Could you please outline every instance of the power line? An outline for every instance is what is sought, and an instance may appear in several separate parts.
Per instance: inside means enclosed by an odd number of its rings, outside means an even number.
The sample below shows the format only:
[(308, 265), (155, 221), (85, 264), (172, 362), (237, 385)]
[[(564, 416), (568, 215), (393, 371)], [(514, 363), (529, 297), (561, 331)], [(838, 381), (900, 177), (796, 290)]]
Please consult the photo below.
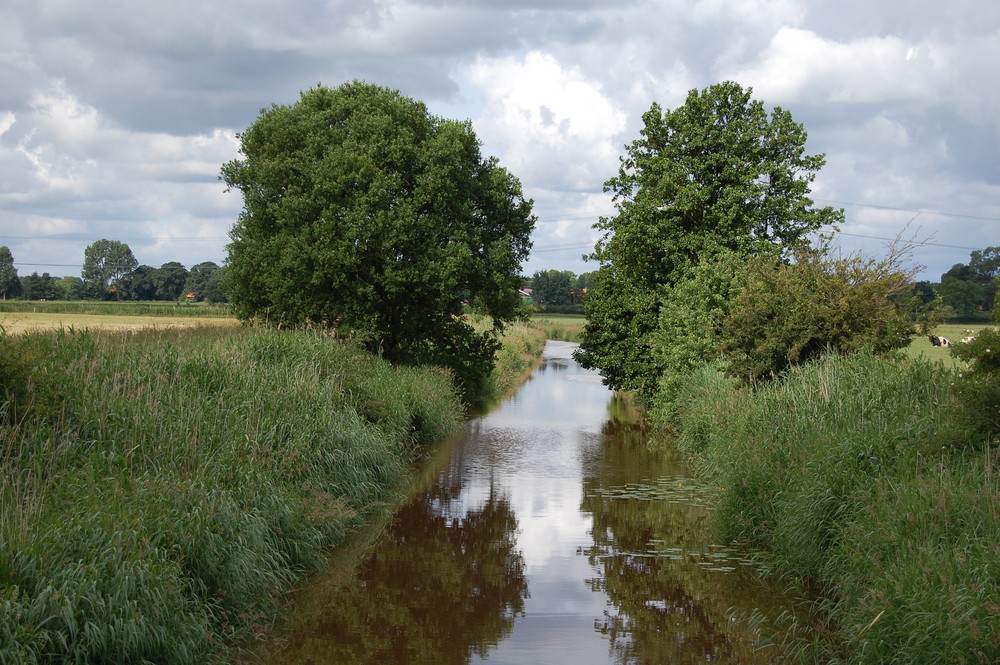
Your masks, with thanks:
[(815, 201), (820, 202), (831, 203), (839, 205), (849, 205), (865, 207), (888, 210), (954, 217), (988, 221), (996, 221), (1000, 222), (1000, 218), (939, 211), (906, 208), (866, 203), (822, 199), (816, 198)]
[[(917, 244), (921, 246), (933, 246), (938, 247), (960, 249), (972, 251), (979, 251), (983, 249), (982, 247), (977, 248), (930, 242), (918, 242)], [(880, 240), (892, 242), (898, 239), (896, 238), (892, 238), (842, 232), (838, 232), (838, 235)]]

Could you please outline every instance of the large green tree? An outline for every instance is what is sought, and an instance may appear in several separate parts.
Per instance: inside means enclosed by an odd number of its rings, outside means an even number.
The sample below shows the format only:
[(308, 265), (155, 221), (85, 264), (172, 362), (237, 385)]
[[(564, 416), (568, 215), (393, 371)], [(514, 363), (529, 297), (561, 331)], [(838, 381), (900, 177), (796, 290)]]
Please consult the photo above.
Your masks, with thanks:
[(213, 274), (221, 268), (211, 260), (194, 265), (191, 269), (189, 273), (183, 289), (186, 294), (194, 294), (194, 300), (201, 301), (205, 299), (205, 290)]
[(842, 212), (829, 208), (813, 208), (809, 186), (826, 160), (805, 154), (806, 131), (788, 112), (777, 107), (770, 112), (738, 83), (726, 82), (690, 92), (683, 106), (665, 111), (655, 102), (644, 116), (641, 137), (627, 146), (617, 175), (604, 185), (613, 195), (618, 214), (597, 222), (604, 235), (590, 258), (601, 263), (595, 274), (596, 285), (584, 300), (588, 320), (578, 358), (585, 366), (599, 369), (610, 387), (652, 393), (661, 370), (651, 351), (649, 336), (656, 327), (662, 298), (690, 269), (726, 249), (754, 255), (778, 255), (806, 241), (811, 232), (842, 220)]
[(535, 218), (517, 180), (492, 158), (484, 158), (470, 124), (431, 116), (424, 104), (385, 88), (357, 81), (334, 88), (319, 87), (306, 91), (295, 105), (267, 108), (240, 137), (242, 157), (224, 164), (221, 175), (229, 187), (241, 191), (245, 206), (230, 235), (227, 290), (235, 313), (242, 319), (286, 325), (322, 325), (353, 334), (393, 360), (449, 364), (463, 378), (490, 364), (497, 345), (494, 332), (478, 333), (458, 317), (466, 301), (491, 316), (497, 325), (515, 317), (521, 304), (518, 293), (520, 265), (527, 256)]
[(532, 277), (532, 295), (535, 302), (545, 305), (567, 305), (573, 303), (576, 277), (572, 271), (565, 271), (549, 270), (547, 271), (536, 271)]
[(947, 272), (943, 274), (939, 291), (945, 305), (951, 306), (960, 317), (973, 317), (980, 311), (988, 311), (993, 309), (996, 290), (995, 278), (1000, 274), (1000, 247), (989, 247), (971, 252), (969, 264), (956, 264)]
[(29, 275), (20, 278), (21, 284), (21, 294), (24, 299), (29, 300), (51, 300), (55, 299), (60, 295), (56, 285), (56, 281), (50, 274), (46, 272), (40, 275), (37, 271)]
[(118, 282), (132, 272), (139, 265), (128, 245), (122, 242), (106, 239), (101, 239), (88, 246), (85, 250), (82, 277), (94, 297), (104, 298), (113, 292), (120, 300), (121, 294)]
[(6, 300), (10, 297), (14, 297), (18, 295), (20, 291), (20, 283), (12, 254), (8, 246), (0, 246), (0, 298)]
[(185, 284), (189, 276), (188, 270), (179, 262), (172, 261), (163, 264), (149, 275), (149, 279), (156, 288), (156, 300), (177, 300), (183, 292)]

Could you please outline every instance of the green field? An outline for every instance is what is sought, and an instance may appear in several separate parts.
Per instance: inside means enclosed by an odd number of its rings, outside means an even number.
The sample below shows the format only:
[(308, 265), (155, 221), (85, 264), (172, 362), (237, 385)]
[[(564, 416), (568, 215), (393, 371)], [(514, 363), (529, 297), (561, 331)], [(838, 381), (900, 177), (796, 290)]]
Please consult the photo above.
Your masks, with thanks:
[[(909, 357), (922, 357), (932, 360), (939, 360), (950, 366), (954, 365), (956, 361), (951, 354), (951, 349), (947, 347), (934, 347), (926, 336), (918, 334), (904, 351)], [(950, 342), (955, 343), (968, 336), (973, 335), (980, 330), (996, 326), (985, 324), (943, 324), (933, 328), (932, 333), (938, 336), (947, 338)]]

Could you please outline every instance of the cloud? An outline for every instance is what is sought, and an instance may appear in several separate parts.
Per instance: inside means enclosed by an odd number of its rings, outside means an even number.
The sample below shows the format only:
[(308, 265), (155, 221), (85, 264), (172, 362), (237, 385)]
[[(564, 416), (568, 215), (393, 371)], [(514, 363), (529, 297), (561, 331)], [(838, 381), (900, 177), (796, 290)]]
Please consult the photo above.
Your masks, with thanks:
[(562, 66), (552, 55), (533, 50), (523, 58), (479, 58), (464, 71), (464, 77), (486, 101), (483, 114), (476, 122), (477, 133), (489, 145), (502, 145), (501, 160), (535, 188), (558, 190), (591, 190), (606, 179), (617, 160), (619, 138), (626, 125), (626, 113), (603, 94), (599, 83), (588, 79), (576, 68)]
[[(612, 4), (595, 0), (308, 0), (281, 5), (265, 0), (147, 3), (122, 0), (9, 0), (0, 7), (0, 235), (73, 233), (99, 237), (223, 237), (241, 207), (238, 194), (225, 195), (216, 178), (220, 164), (236, 155), (235, 136), (272, 103), (294, 104), (299, 92), (320, 83), (333, 86), (356, 77), (398, 89), (445, 116), (470, 119), (485, 148), (520, 178), (541, 219), (530, 268), (593, 269), (578, 258), (594, 235), (589, 225), (612, 207), (601, 186), (616, 171), (623, 145), (639, 136), (642, 114), (654, 100), (669, 109), (682, 103), (688, 91), (730, 78), (754, 87), (755, 98), (788, 108), (810, 133), (809, 151), (827, 153), (828, 163), (814, 184), (817, 197), (885, 206), (995, 217), (996, 186), (1000, 185), (1000, 89), (995, 84), (994, 62), (1000, 61), (1000, 4), (957, 0), (946, 7), (930, 0), (846, 0), (836, 5), (814, 0), (629, 0)], [(193, 241), (133, 241), (141, 262), (222, 260), (225, 239), (210, 247)], [(967, 232), (960, 245), (996, 245), (996, 223), (920, 215), (941, 237)], [(892, 236), (903, 213), (853, 206), (847, 212), (869, 235)], [(61, 241), (11, 247), (18, 261), (30, 257), (68, 264), (83, 248)], [(969, 252), (955, 248), (942, 264), (966, 260)]]
[(940, 93), (939, 83), (945, 70), (940, 61), (940, 50), (930, 45), (914, 45), (894, 36), (860, 38), (849, 42), (839, 42), (825, 38), (808, 29), (781, 27), (756, 63), (748, 67), (731, 72), (727, 77), (753, 87), (757, 94), (773, 103), (790, 104), (805, 100), (809, 103), (862, 104), (891, 104), (905, 101), (934, 102)]

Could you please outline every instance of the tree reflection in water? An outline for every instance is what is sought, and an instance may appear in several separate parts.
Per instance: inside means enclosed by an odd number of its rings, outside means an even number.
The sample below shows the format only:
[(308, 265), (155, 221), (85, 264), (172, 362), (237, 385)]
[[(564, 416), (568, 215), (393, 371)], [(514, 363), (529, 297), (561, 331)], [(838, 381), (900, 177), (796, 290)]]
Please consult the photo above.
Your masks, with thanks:
[(522, 613), (527, 592), (523, 559), (516, 547), (517, 521), (506, 496), (490, 495), (481, 507), (464, 513), (452, 511), (452, 498), (428, 489), (399, 511), (374, 553), (362, 563), (355, 577), (330, 598), (321, 618), (311, 625), (309, 634), (293, 637), (274, 662), (319, 663), (350, 663), (465, 664), (476, 654), (485, 657), (489, 649), (511, 632), (515, 617)]
[[(667, 453), (661, 448), (651, 449), (637, 423), (613, 418), (605, 427), (603, 445), (586, 464), (582, 509), (593, 517), (593, 546), (582, 550), (599, 576), (587, 582), (593, 591), (607, 595), (609, 606), (602, 617), (595, 617), (595, 629), (610, 640), (614, 661), (624, 664), (697, 663), (780, 663), (772, 649), (756, 650), (760, 637), (746, 622), (731, 621), (733, 610), (758, 608), (764, 588), (751, 567), (712, 543), (708, 522), (711, 487), (685, 491), (698, 482), (690, 478), (678, 456)], [(627, 408), (611, 403), (611, 414), (627, 414)], [(634, 492), (636, 486), (656, 491)]]

